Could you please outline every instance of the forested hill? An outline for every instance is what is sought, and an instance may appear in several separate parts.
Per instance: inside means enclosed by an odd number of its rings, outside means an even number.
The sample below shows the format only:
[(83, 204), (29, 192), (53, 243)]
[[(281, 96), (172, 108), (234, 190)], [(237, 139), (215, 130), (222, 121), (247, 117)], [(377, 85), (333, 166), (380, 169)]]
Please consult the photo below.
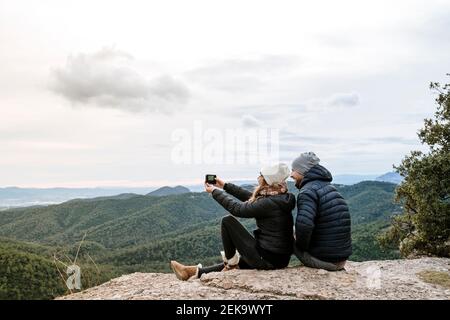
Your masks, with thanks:
[[(38, 263), (45, 271), (53, 262), (55, 253), (66, 263), (75, 256), (81, 239), (85, 237), (80, 250), (78, 261), (87, 270), (97, 270), (91, 273), (91, 282), (88, 286), (97, 284), (113, 276), (136, 271), (169, 271), (168, 260), (175, 259), (188, 263), (210, 263), (218, 260), (221, 247), (219, 227), (219, 219), (226, 214), (223, 208), (215, 202), (209, 194), (188, 192), (169, 196), (136, 195), (130, 194), (113, 197), (72, 200), (61, 204), (42, 207), (20, 208), (0, 211), (0, 232), (3, 254), (11, 252), (20, 260), (25, 256), (29, 258), (23, 263), (31, 268)], [(350, 258), (357, 261), (390, 258), (396, 258), (398, 254), (394, 251), (382, 252), (375, 239), (376, 235), (388, 225), (391, 215), (400, 211), (399, 206), (392, 203), (393, 195), (396, 185), (383, 182), (368, 181), (349, 186), (338, 185), (337, 187), (349, 203), (353, 223), (354, 255)], [(41, 285), (51, 287), (48, 292), (59, 292), (52, 281), (47, 282), (45, 277), (54, 280), (54, 272), (42, 271)], [(5, 270), (5, 259), (1, 259), (0, 270)], [(250, 220), (244, 224), (251, 229), (254, 225)], [(295, 187), (290, 184), (290, 189), (296, 194)], [(0, 287), (11, 285), (0, 282)], [(44, 259), (37, 262), (36, 257)], [(291, 259), (295, 265), (297, 259)]]

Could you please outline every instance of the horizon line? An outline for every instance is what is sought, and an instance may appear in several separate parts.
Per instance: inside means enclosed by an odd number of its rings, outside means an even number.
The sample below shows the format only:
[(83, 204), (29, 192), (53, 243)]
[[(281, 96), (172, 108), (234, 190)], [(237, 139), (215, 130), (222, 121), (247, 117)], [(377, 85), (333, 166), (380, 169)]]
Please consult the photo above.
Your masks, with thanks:
[[(0, 189), (12, 188), (33, 189), (99, 189), (103, 188), (107, 189), (128, 188), (137, 188), (141, 189), (146, 188), (158, 188), (166, 186), (174, 187), (177, 186), (184, 186), (199, 185), (203, 184), (203, 179), (191, 179), (189, 180), (180, 180), (176, 181), (162, 180), (154, 180), (138, 182), (134, 181), (117, 180), (115, 181), (85, 181), (74, 183), (45, 184), (36, 184), (8, 185), (0, 186)], [(342, 173), (333, 175), (333, 178), (340, 176), (380, 176), (389, 172), (383, 173)], [(237, 177), (228, 179), (230, 181), (236, 181), (245, 180), (251, 181), (256, 180), (253, 176), (252, 178), (246, 177)], [(392, 173), (396, 171), (388, 171)]]

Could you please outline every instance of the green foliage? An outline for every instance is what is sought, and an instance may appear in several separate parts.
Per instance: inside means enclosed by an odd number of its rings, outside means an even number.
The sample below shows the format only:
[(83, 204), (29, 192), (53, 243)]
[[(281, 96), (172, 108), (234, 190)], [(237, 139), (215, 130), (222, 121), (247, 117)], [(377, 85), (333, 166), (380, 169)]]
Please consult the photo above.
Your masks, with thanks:
[[(220, 219), (215, 219), (211, 221), (190, 226), (174, 232), (167, 234), (156, 239), (149, 244), (133, 247), (129, 249), (115, 251), (115, 252), (100, 259), (100, 262), (107, 263), (129, 270), (137, 271), (138, 270), (165, 272), (170, 271), (169, 264), (170, 260), (179, 260), (189, 264), (197, 264), (200, 262), (204, 265), (211, 263), (216, 263), (221, 261), (220, 251), (223, 250), (220, 232)], [(254, 227), (253, 221), (248, 220), (241, 220), (241, 222), (250, 232)]]
[[(65, 281), (68, 277), (66, 273), (66, 266), (71, 264), (69, 256), (66, 252), (41, 245), (16, 241), (2, 238), (0, 241), (0, 299), (16, 300), (21, 299), (33, 300), (36, 299), (52, 299), (58, 296), (69, 293)], [(120, 274), (116, 268), (107, 264), (97, 265), (91, 261), (80, 256), (76, 263), (80, 267), (82, 274), (81, 281), (82, 289), (98, 285)], [(55, 253), (58, 257), (58, 262), (53, 258)]]
[(385, 182), (365, 181), (354, 185), (348, 186), (338, 186), (337, 189), (347, 201), (350, 211), (353, 226), (380, 220), (387, 220), (393, 215), (400, 213), (401, 209), (398, 205), (394, 203), (394, 194), (396, 186), (395, 184)]
[(381, 220), (364, 224), (360, 224), (353, 227), (352, 232), (353, 253), (349, 260), (354, 261), (378, 260), (397, 259), (400, 257), (398, 250), (394, 248), (382, 247), (377, 239), (385, 229), (389, 227), (389, 222)]
[(24, 252), (13, 248), (9, 248), (4, 245), (0, 245), (0, 299), (16, 300), (17, 299), (49, 299), (65, 293), (67, 289), (60, 277), (54, 263), (50, 260), (32, 253)]
[(432, 83), (430, 87), (439, 94), (436, 100), (437, 108), (433, 119), (426, 119), (423, 127), (418, 134), (421, 143), (429, 146), (429, 152), (425, 153), (418, 151), (413, 151), (405, 157), (400, 165), (396, 169), (405, 179), (397, 190), (396, 199), (402, 203), (404, 207), (403, 214), (394, 218), (392, 226), (381, 239), (384, 245), (394, 243), (398, 245), (402, 256), (431, 255), (450, 257), (450, 84), (442, 86), (438, 83)]

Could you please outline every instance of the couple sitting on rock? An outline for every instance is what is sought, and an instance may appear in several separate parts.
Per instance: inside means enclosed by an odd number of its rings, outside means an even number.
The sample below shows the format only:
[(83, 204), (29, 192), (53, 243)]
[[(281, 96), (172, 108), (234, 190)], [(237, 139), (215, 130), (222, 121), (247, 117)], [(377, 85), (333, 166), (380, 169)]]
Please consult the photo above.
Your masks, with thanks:
[[(331, 173), (319, 163), (320, 159), (313, 152), (306, 152), (292, 162), (292, 173), (284, 163), (262, 168), (258, 180), (258, 184), (253, 193), (243, 188), (217, 178), (215, 185), (205, 183), (205, 190), (231, 214), (223, 218), (221, 224), (221, 233), (224, 251), (221, 251), (223, 263), (207, 267), (197, 266), (185, 266), (175, 261), (171, 261), (172, 270), (180, 280), (186, 280), (194, 276), (199, 277), (204, 273), (224, 271), (238, 268), (243, 269), (280, 269), (288, 266), (292, 252), (305, 266), (333, 271), (342, 270), (352, 251), (351, 242), (351, 227), (348, 207), (344, 199), (330, 183), (332, 179)], [(257, 227), (252, 236), (236, 218), (255, 218)], [(288, 192), (286, 180), (290, 176), (295, 180), (299, 193), (296, 202), (294, 194)], [(297, 202), (294, 233), (292, 212)]]

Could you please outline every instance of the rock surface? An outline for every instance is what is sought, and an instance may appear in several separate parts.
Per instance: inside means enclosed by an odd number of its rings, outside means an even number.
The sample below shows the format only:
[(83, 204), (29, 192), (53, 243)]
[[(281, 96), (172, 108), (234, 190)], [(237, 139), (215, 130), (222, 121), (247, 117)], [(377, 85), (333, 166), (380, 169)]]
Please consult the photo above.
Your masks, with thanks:
[(440, 258), (422, 258), (410, 260), (372, 261), (360, 262), (347, 262), (346, 271), (332, 272), (308, 268), (302, 266), (270, 271), (246, 270), (234, 270), (226, 272), (205, 274), (199, 279), (192, 279), (188, 281), (179, 281), (173, 274), (155, 273), (135, 273), (119, 277), (101, 285), (87, 290), (62, 297), (57, 299), (443, 299), (450, 300), (450, 289), (438, 284), (430, 284), (423, 281), (417, 274), (422, 271), (431, 271), (450, 272), (450, 259)]

